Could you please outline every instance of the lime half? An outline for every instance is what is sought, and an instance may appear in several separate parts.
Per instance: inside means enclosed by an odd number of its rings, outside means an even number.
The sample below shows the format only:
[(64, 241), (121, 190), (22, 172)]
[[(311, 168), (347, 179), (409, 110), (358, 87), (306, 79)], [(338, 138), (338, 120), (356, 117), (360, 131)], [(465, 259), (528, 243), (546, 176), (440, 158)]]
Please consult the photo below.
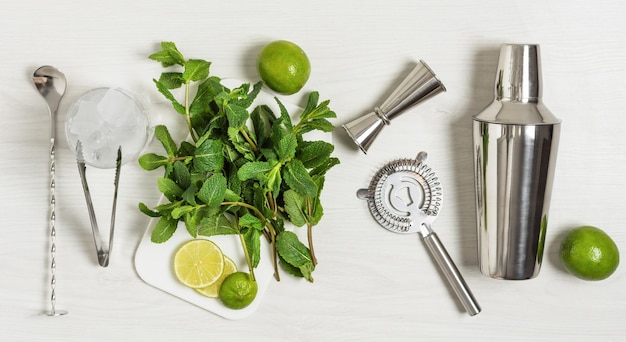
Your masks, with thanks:
[(226, 307), (233, 309), (242, 309), (248, 306), (255, 298), (258, 290), (258, 286), (255, 280), (253, 280), (250, 274), (243, 272), (237, 272), (226, 277), (221, 286), (219, 292), (219, 298)]

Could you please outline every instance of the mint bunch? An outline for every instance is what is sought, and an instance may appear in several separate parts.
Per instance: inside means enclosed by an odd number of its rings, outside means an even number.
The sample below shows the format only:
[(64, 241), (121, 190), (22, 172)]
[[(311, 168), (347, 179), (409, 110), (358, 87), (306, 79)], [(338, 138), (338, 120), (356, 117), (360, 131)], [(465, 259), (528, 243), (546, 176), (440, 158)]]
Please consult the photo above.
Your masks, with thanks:
[[(280, 113), (274, 113), (266, 104), (250, 108), (264, 83), (245, 84), (230, 90), (222, 84), (220, 78), (210, 75), (210, 62), (199, 59), (185, 59), (173, 42), (162, 42), (160, 51), (151, 55), (150, 59), (160, 62), (167, 70), (154, 80), (157, 88), (171, 103), (175, 111), (184, 117), (189, 131), (189, 139), (176, 144), (165, 125), (155, 127), (155, 136), (163, 144), (164, 154), (148, 153), (140, 157), (139, 164), (146, 170), (164, 169), (164, 174), (156, 183), (168, 202), (150, 209), (143, 203), (139, 204), (140, 211), (150, 216), (159, 218), (151, 236), (152, 242), (163, 243), (171, 237), (181, 222), (192, 237), (231, 234), (239, 234), (251, 274), (260, 261), (261, 238), (266, 238), (273, 249), (275, 275), (278, 280), (278, 263), (289, 273), (313, 281), (312, 274), (316, 264), (311, 231), (324, 215), (320, 197), (327, 172), (340, 161), (331, 155), (335, 147), (326, 141), (305, 141), (305, 133), (317, 130), (330, 133), (335, 127), (327, 120), (337, 116), (328, 106), (329, 101), (319, 102), (319, 93), (313, 92), (309, 95), (306, 107), (300, 114), (298, 122), (293, 122), (283, 103), (275, 97)], [(284, 228), (287, 220), (297, 227), (307, 227), (308, 244), (302, 243), (296, 234)]]

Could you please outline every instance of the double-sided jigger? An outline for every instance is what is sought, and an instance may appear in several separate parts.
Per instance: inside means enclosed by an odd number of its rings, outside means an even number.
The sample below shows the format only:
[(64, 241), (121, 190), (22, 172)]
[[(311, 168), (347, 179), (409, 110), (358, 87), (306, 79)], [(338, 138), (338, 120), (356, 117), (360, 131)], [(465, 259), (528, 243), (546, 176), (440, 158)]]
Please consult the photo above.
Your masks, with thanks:
[(390, 121), (414, 106), (442, 92), (447, 90), (432, 70), (424, 61), (420, 60), (415, 67), (409, 74), (380, 106), (375, 108), (373, 112), (368, 113), (355, 120), (343, 125), (347, 133), (362, 151), (366, 153), (374, 140), (384, 126), (390, 124)]

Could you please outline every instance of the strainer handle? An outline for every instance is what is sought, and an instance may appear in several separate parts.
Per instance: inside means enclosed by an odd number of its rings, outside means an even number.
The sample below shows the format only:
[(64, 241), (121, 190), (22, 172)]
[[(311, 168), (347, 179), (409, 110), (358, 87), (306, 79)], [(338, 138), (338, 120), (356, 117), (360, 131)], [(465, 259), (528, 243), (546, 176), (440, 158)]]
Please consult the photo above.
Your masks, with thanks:
[(463, 306), (470, 316), (473, 316), (479, 313), (481, 309), (464, 279), (446, 250), (436, 233), (432, 232), (423, 238), (423, 239), (431, 254), (434, 258)]

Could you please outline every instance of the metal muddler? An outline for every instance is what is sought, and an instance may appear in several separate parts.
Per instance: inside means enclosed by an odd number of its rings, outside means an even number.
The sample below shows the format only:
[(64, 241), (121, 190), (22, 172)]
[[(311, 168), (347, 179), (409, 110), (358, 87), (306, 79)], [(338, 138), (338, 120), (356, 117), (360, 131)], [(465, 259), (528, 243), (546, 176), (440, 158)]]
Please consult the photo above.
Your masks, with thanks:
[(420, 60), (415, 67), (385, 101), (380, 106), (375, 108), (373, 112), (368, 113), (355, 120), (343, 125), (347, 133), (362, 151), (366, 153), (374, 140), (384, 126), (389, 124), (392, 119), (398, 116), (406, 111), (410, 108), (446, 90), (442, 83), (424, 61)]

